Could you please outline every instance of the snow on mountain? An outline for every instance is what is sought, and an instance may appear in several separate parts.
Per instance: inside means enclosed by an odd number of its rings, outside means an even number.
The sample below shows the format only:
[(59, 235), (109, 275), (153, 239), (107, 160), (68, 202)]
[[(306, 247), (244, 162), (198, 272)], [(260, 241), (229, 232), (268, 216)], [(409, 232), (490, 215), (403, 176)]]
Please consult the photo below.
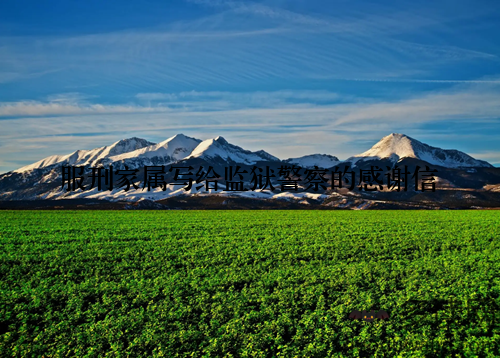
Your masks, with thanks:
[(79, 150), (67, 155), (56, 155), (45, 158), (35, 163), (25, 166), (14, 171), (14, 172), (19, 173), (27, 172), (36, 169), (48, 167), (55, 164), (76, 165), (92, 165), (97, 162), (104, 159), (153, 145), (153, 143), (141, 138), (134, 137), (118, 141), (109, 146), (100, 147), (90, 150)]
[(248, 151), (229, 143), (222, 137), (218, 135), (218, 137), (201, 142), (186, 159), (194, 158), (211, 159), (215, 159), (220, 158), (226, 161), (230, 161), (250, 165), (254, 164), (259, 161), (279, 161), (279, 159), (262, 150), (255, 152)]
[(345, 162), (351, 162), (355, 165), (358, 161), (362, 161), (378, 159), (390, 159), (394, 164), (403, 158), (415, 158), (429, 163), (429, 164), (441, 166), (449, 168), (470, 167), (494, 167), (485, 161), (475, 159), (468, 155), (457, 150), (446, 150), (430, 146), (403, 134), (393, 133), (384, 137), (369, 150), (353, 157), (348, 158)]
[[(221, 136), (203, 141), (179, 134), (156, 144), (137, 138), (124, 139), (111, 145), (90, 150), (82, 150), (66, 155), (48, 157), (38, 162), (0, 176), (0, 200), (12, 200), (82, 198), (135, 201), (144, 199), (151, 200), (159, 200), (178, 195), (209, 195), (202, 190), (192, 188), (187, 192), (178, 186), (169, 184), (165, 191), (158, 188), (150, 192), (140, 189), (126, 192), (121, 188), (116, 188), (112, 191), (100, 191), (96, 188), (84, 191), (70, 192), (61, 189), (61, 169), (54, 164), (92, 166), (113, 164), (116, 169), (126, 164), (130, 169), (140, 168), (146, 165), (167, 165), (176, 161), (200, 158), (221, 166), (237, 164), (253, 165), (259, 162), (274, 162), (292, 164), (305, 168), (319, 167), (327, 169), (342, 163), (337, 157), (324, 154), (314, 154), (282, 161), (262, 150), (253, 152), (229, 143)], [(482, 171), (472, 167), (492, 167), (489, 163), (475, 159), (464, 153), (456, 150), (445, 150), (429, 146), (402, 134), (394, 133), (383, 138), (369, 150), (345, 161), (355, 163), (360, 161), (389, 158), (394, 164), (403, 158), (414, 158), (436, 165), (452, 168), (468, 167), (468, 173), (478, 173)], [(219, 183), (219, 192), (211, 190), (211, 194), (224, 195), (234, 195), (258, 199), (311, 199), (308, 193), (275, 193), (264, 191), (226, 192), (223, 183)], [(442, 184), (451, 187), (461, 187), (459, 182), (454, 184), (451, 178), (449, 182)], [(464, 179), (462, 171), (457, 171), (457, 178)], [(326, 198), (318, 193), (314, 193), (320, 199)], [(37, 168), (45, 168), (40, 171), (33, 171)]]
[(321, 168), (330, 168), (336, 165), (340, 162), (338, 158), (334, 156), (325, 154), (311, 154), (313, 155), (308, 155), (296, 158), (291, 158), (284, 160), (284, 162), (297, 165), (297, 166), (307, 168), (314, 168), (315, 165)]
[(165, 163), (166, 161), (173, 162), (183, 159), (191, 154), (194, 149), (202, 142), (201, 140), (186, 136), (182, 134), (178, 134), (157, 144), (155, 144), (122, 154), (110, 157), (107, 159), (112, 162), (123, 161), (128, 161), (132, 159), (143, 159), (162, 158)]

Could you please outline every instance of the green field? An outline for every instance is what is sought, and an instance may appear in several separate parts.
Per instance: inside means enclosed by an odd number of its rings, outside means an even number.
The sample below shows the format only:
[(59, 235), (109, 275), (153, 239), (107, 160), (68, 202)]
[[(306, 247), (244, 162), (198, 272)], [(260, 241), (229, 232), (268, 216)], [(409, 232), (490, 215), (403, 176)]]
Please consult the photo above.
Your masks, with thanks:
[[(500, 211), (2, 211), (0, 215), (0, 357), (358, 357), (475, 357), (500, 357)], [(370, 322), (349, 320), (348, 315), (352, 310), (385, 309), (390, 315), (389, 320)]]

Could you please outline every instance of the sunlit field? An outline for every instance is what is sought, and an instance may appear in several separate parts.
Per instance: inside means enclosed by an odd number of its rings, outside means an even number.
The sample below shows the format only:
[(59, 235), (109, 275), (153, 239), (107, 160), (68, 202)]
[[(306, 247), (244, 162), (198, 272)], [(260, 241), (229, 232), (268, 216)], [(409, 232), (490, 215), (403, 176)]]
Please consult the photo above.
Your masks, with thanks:
[[(5, 357), (337, 357), (375, 356), (380, 357), (500, 356), (500, 212), (496, 211), (2, 211), (0, 215), (0, 356)], [(387, 310), (390, 319), (371, 322), (348, 319), (351, 310)]]

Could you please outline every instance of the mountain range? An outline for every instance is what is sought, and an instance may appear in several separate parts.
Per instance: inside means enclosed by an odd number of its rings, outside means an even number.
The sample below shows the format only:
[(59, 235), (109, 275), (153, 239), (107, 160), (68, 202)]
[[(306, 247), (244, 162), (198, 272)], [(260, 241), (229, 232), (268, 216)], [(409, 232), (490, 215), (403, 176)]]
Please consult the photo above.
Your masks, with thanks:
[[(107, 202), (129, 208), (154, 208), (191, 207), (202, 208), (231, 207), (232, 203), (240, 203), (236, 207), (262, 207), (266, 206), (291, 207), (346, 208), (362, 209), (367, 208), (421, 208), (425, 207), (442, 208), (500, 207), (500, 169), (457, 150), (442, 149), (425, 144), (404, 134), (393, 133), (384, 137), (367, 151), (343, 160), (328, 154), (311, 154), (296, 158), (280, 159), (263, 150), (250, 151), (230, 143), (221, 136), (212, 139), (202, 140), (178, 134), (158, 143), (134, 137), (118, 141), (110, 145), (90, 150), (79, 150), (66, 155), (54, 155), (7, 173), (0, 175), (0, 208), (19, 205), (6, 202), (21, 201), (30, 207), (42, 200), (56, 200), (58, 204), (78, 201), (83, 207), (91, 201)], [(436, 192), (421, 192), (413, 185), (408, 191), (400, 192), (385, 190), (373, 192), (329, 188), (319, 191), (301, 185), (299, 191), (280, 191), (279, 174), (270, 181), (277, 190), (231, 192), (221, 180), (218, 190), (203, 188), (199, 190), (194, 186), (187, 191), (182, 187), (169, 184), (163, 190), (159, 187), (152, 190), (142, 189), (125, 191), (121, 188), (105, 191), (90, 190), (69, 192), (62, 189), (62, 165), (92, 167), (113, 165), (114, 169), (137, 169), (137, 179), (142, 177), (145, 166), (171, 165), (195, 168), (195, 172), (201, 166), (205, 168), (212, 167), (221, 178), (226, 167), (237, 165), (250, 173), (254, 164), (263, 169), (266, 165), (277, 173), (280, 167), (294, 165), (307, 169), (322, 168), (328, 171), (327, 178), (331, 179), (331, 170), (353, 168), (357, 170), (366, 169), (376, 166), (382, 169), (382, 176), (386, 175), (397, 166), (406, 166), (412, 170), (428, 167), (436, 171)], [(167, 173), (166, 177), (173, 180), (173, 173)], [(191, 201), (193, 205), (179, 205)]]

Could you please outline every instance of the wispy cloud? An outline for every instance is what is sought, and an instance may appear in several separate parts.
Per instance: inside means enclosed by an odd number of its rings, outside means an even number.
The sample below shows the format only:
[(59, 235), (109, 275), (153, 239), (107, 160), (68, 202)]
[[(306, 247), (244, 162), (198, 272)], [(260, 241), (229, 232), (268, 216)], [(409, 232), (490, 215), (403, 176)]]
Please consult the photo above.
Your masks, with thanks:
[(403, 83), (435, 83), (439, 84), (443, 83), (446, 84), (469, 83), (485, 83), (483, 84), (492, 83), (496, 83), (500, 84), (500, 80), (450, 80), (444, 79), (438, 80), (440, 79), (393, 79), (387, 78), (387, 79), (353, 78), (337, 78), (340, 80), (362, 82), (380, 82)]
[(168, 101), (166, 103), (182, 103), (186, 105), (191, 102), (198, 103), (204, 101), (208, 104), (217, 101), (223, 101), (236, 107), (255, 106), (260, 107), (271, 106), (275, 106), (283, 104), (302, 103), (330, 103), (339, 100), (341, 96), (336, 93), (324, 90), (282, 90), (280, 91), (265, 91), (243, 92), (211, 91), (189, 91), (177, 93), (140, 93), (136, 95), (136, 98), (143, 101), (154, 102)]
[(388, 123), (398, 122), (402, 120), (418, 123), (441, 120), (471, 120), (478, 121), (482, 119), (500, 118), (500, 103), (498, 99), (500, 95), (500, 86), (494, 82), (486, 84), (476, 84), (454, 88), (449, 90), (436, 92), (396, 102), (380, 102), (362, 106), (340, 116), (332, 123), (334, 127), (350, 125), (357, 123), (369, 121), (382, 121)]
[[(54, 102), (29, 104), (23, 103), (9, 107), (17, 110), (2, 112), (6, 105), (0, 105), (0, 114), (24, 113), (25, 117), (2, 119), (0, 157), (19, 151), (25, 153), (19, 157), (39, 160), (41, 155), (63, 154), (77, 149), (90, 148), (95, 144), (104, 145), (133, 134), (157, 142), (179, 132), (204, 139), (221, 135), (231, 138), (238, 144), (254, 150), (265, 149), (280, 157), (298, 156), (318, 152), (333, 154), (343, 158), (360, 153), (360, 142), (365, 150), (378, 139), (391, 132), (401, 132), (411, 135), (428, 136), (438, 143), (451, 137), (446, 131), (420, 130), (421, 126), (431, 124), (436, 125), (441, 122), (474, 123), (475, 129), (480, 132), (483, 127), (489, 132), (500, 131), (500, 86), (490, 83), (460, 84), (451, 89), (413, 97), (405, 100), (380, 102), (355, 99), (338, 101), (338, 94), (321, 91), (289, 91), (237, 93), (197, 91), (193, 92), (137, 94), (140, 101), (147, 100), (163, 101), (161, 107), (135, 104), (128, 106), (117, 106), (74, 102), (78, 95), (68, 95), (72, 104), (65, 104), (62, 95), (53, 97)], [(48, 146), (45, 150), (27, 151), (23, 143)], [(182, 106), (171, 106), (180, 102), (186, 104)], [(26, 117), (37, 114), (36, 118)]]
[(207, 6), (222, 8), (227, 8), (232, 10), (236, 13), (248, 13), (252, 14), (280, 20), (297, 24), (319, 26), (323, 27), (333, 25), (330, 21), (313, 16), (309, 16), (280, 8), (268, 6), (263, 4), (250, 1), (242, 2), (244, 1), (214, 0), (189, 0), (189, 2)]
[[(344, 6), (324, 14), (302, 14), (286, 9), (253, 2), (223, 1), (196, 1), (220, 9), (220, 13), (194, 20), (182, 21), (159, 28), (67, 36), (1, 37), (0, 67), (5, 71), (0, 81), (7, 82), (16, 81), (23, 76), (46, 73), (55, 67), (67, 69), (50, 77), (69, 85), (84, 86), (89, 83), (97, 83), (119, 92), (151, 92), (151, 88), (164, 89), (166, 83), (171, 88), (205, 88), (224, 85), (241, 86), (279, 80), (300, 80), (325, 77), (334, 78), (397, 78), (411, 71), (422, 72), (428, 78), (444, 66), (467, 61), (498, 61), (497, 54), (477, 48), (465, 48), (459, 34), (449, 33), (451, 26), (446, 24), (471, 15), (473, 8), (425, 13), (414, 4), (406, 11), (403, 6), (394, 8), (365, 4), (355, 11)], [(432, 44), (424, 41), (429, 37), (436, 39)], [(417, 30), (428, 36), (414, 36)], [(405, 32), (411, 36), (404, 39)]]
[(449, 89), (435, 91), (401, 100), (385, 101), (349, 96), (341, 96), (337, 93), (323, 90), (296, 90), (240, 92), (210, 91), (193, 91), (174, 93), (140, 93), (135, 96), (137, 102), (121, 105), (91, 103), (88, 97), (75, 93), (53, 95), (46, 101), (27, 101), (0, 103), (0, 117), (55, 116), (73, 116), (128, 113), (132, 114), (165, 113), (170, 116), (215, 117), (224, 119), (228, 116), (237, 116), (229, 124), (238, 122), (249, 116), (258, 116), (275, 119), (287, 117), (295, 123), (309, 116), (309, 123), (317, 122), (332, 128), (372, 121), (394, 123), (403, 119), (419, 123), (441, 120), (476, 120), (500, 117), (500, 86), (497, 80), (471, 83), (461, 83)]
[(22, 102), (4, 103), (0, 103), (0, 117), (21, 117), (34, 116), (38, 117), (43, 116), (80, 115), (114, 114), (131, 113), (164, 112), (170, 111), (164, 107), (144, 107), (133, 105), (113, 105), (91, 104), (78, 104), (66, 103), (57, 101), (46, 103), (34, 101), (20, 101)]
[(313, 91), (303, 90), (289, 91), (282, 91), (269, 92), (262, 91), (250, 92), (241, 92), (207, 91), (209, 92), (194, 91), (175, 93), (140, 93), (135, 96), (138, 102), (125, 105), (119, 105), (91, 103), (87, 100), (98, 97), (85, 95), (78, 93), (66, 93), (47, 96), (47, 101), (34, 101), (0, 102), (0, 117), (28, 117), (92, 115), (108, 114), (141, 113), (187, 112), (204, 111), (239, 110), (243, 108), (275, 108), (281, 106), (286, 106), (290, 108), (299, 107), (303, 105), (327, 103), (336, 102), (339, 98), (338, 94), (323, 90)]
[(496, 166), (500, 166), (500, 151), (482, 151), (484, 152), (480, 152), (468, 153), (468, 154), (475, 158), (487, 161), (492, 164)]
[(59, 72), (63, 70), (63, 68), (58, 69), (52, 69), (36, 72), (14, 72), (14, 70), (11, 72), (0, 72), (0, 83), (6, 83), (15, 81), (20, 80), (27, 80), (42, 77), (49, 74), (53, 74)]

